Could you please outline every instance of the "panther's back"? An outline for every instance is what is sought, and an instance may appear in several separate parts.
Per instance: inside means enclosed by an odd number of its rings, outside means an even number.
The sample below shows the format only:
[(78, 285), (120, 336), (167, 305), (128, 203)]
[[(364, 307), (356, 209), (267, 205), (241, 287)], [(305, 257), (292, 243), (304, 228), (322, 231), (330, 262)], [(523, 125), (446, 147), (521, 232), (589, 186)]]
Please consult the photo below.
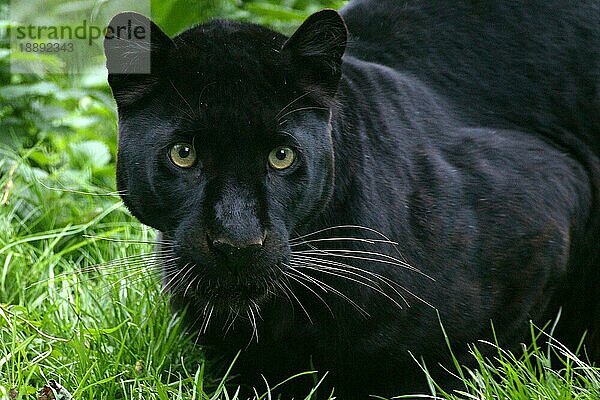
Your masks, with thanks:
[(386, 65), (417, 77), (441, 95), (465, 125), (516, 129), (543, 137), (576, 159), (587, 169), (594, 200), (589, 213), (586, 237), (573, 248), (572, 274), (573, 280), (568, 290), (555, 301), (573, 309), (570, 315), (585, 316), (592, 352), (600, 360), (600, 287), (600, 201), (600, 2), (592, 0), (569, 2), (561, 0), (536, 0), (530, 1), (508, 0), (487, 1), (461, 0), (354, 0), (341, 12), (351, 35), (346, 55)]
[(559, 0), (511, 1), (490, 1), (358, 0), (350, 3), (342, 12), (350, 31), (351, 37), (347, 53), (412, 73), (437, 88), (468, 122), (489, 125), (510, 125), (535, 131), (545, 129), (563, 129), (584, 140), (596, 154), (600, 154), (600, 39), (600, 2), (588, 0), (569, 2)]

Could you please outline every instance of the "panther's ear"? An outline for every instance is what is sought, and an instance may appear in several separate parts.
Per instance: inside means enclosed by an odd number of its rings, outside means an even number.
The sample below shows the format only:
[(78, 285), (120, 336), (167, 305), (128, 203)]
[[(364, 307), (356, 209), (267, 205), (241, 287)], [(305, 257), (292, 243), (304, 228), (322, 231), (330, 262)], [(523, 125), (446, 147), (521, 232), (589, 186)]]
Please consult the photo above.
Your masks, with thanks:
[(131, 104), (149, 92), (156, 84), (162, 72), (170, 50), (174, 45), (172, 41), (159, 27), (146, 17), (134, 12), (124, 12), (114, 16), (107, 27), (104, 42), (104, 47), (106, 58), (106, 66), (108, 70), (108, 81), (118, 106)]
[(303, 80), (311, 80), (315, 83), (324, 85), (332, 89), (336, 90), (341, 74), (341, 67), (342, 59), (346, 46), (348, 33), (346, 25), (343, 19), (335, 10), (326, 9), (310, 15), (307, 19), (286, 42), (282, 49), (282, 53), (289, 57), (294, 69), (304, 75)]

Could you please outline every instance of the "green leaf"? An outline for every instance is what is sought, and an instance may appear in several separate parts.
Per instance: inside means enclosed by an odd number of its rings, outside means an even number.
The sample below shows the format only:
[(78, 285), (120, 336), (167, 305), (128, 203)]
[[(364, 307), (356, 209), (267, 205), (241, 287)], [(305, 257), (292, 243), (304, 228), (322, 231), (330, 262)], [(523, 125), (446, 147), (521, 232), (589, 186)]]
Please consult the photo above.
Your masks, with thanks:
[(71, 144), (70, 147), (72, 158), (76, 165), (81, 166), (87, 165), (96, 168), (101, 168), (107, 165), (111, 159), (111, 155), (109, 147), (105, 143), (94, 140)]
[(272, 19), (281, 22), (302, 22), (306, 16), (306, 14), (300, 11), (289, 8), (278, 6), (263, 2), (258, 3), (251, 3), (246, 6), (247, 10), (248, 10), (255, 14), (260, 15), (264, 18)]
[(47, 96), (56, 93), (60, 90), (56, 84), (42, 81), (34, 84), (26, 85), (17, 85), (7, 86), (0, 89), (0, 96), (9, 99), (18, 97), (31, 96)]

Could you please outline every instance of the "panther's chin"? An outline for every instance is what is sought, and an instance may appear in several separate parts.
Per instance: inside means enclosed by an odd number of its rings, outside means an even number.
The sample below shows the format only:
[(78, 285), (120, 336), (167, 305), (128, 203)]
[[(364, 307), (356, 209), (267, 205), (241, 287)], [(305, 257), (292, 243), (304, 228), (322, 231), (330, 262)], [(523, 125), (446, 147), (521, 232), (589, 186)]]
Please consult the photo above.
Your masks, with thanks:
[(190, 328), (204, 334), (237, 330), (257, 326), (263, 313), (273, 304), (278, 304), (274, 299), (284, 297), (287, 286), (285, 270), (286, 258), (281, 257), (282, 261), (278, 262), (275, 256), (236, 266), (217, 262), (204, 254), (198, 253), (193, 256), (181, 252), (177, 268), (164, 267), (162, 279), (164, 291), (171, 294), (171, 302), (174, 309), (185, 311), (185, 319)]
[(189, 293), (186, 300), (191, 304), (203, 304), (214, 309), (215, 312), (225, 313), (234, 312), (244, 312), (249, 308), (259, 308), (269, 301), (275, 295), (271, 285), (266, 282), (257, 283), (247, 282), (207, 282), (205, 285)]
[(194, 291), (189, 291), (185, 296), (181, 293), (175, 295), (178, 305), (186, 310), (185, 315), (190, 331), (198, 334), (198, 343), (202, 344), (206, 337), (220, 337), (221, 339), (235, 337), (245, 340), (252, 340), (258, 332), (264, 306), (275, 296), (275, 292), (265, 284), (246, 284), (242, 285), (216, 283), (208, 283)]

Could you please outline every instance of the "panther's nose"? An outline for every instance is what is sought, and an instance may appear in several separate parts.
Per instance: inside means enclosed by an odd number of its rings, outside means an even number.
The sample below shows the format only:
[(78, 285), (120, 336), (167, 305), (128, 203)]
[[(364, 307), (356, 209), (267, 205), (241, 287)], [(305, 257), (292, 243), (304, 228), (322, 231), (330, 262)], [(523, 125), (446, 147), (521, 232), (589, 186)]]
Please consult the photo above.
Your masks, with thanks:
[(263, 247), (264, 237), (263, 235), (258, 237), (241, 240), (235, 240), (223, 235), (211, 235), (209, 234), (207, 238), (209, 243), (216, 254), (225, 258), (228, 262), (239, 265), (247, 262)]

